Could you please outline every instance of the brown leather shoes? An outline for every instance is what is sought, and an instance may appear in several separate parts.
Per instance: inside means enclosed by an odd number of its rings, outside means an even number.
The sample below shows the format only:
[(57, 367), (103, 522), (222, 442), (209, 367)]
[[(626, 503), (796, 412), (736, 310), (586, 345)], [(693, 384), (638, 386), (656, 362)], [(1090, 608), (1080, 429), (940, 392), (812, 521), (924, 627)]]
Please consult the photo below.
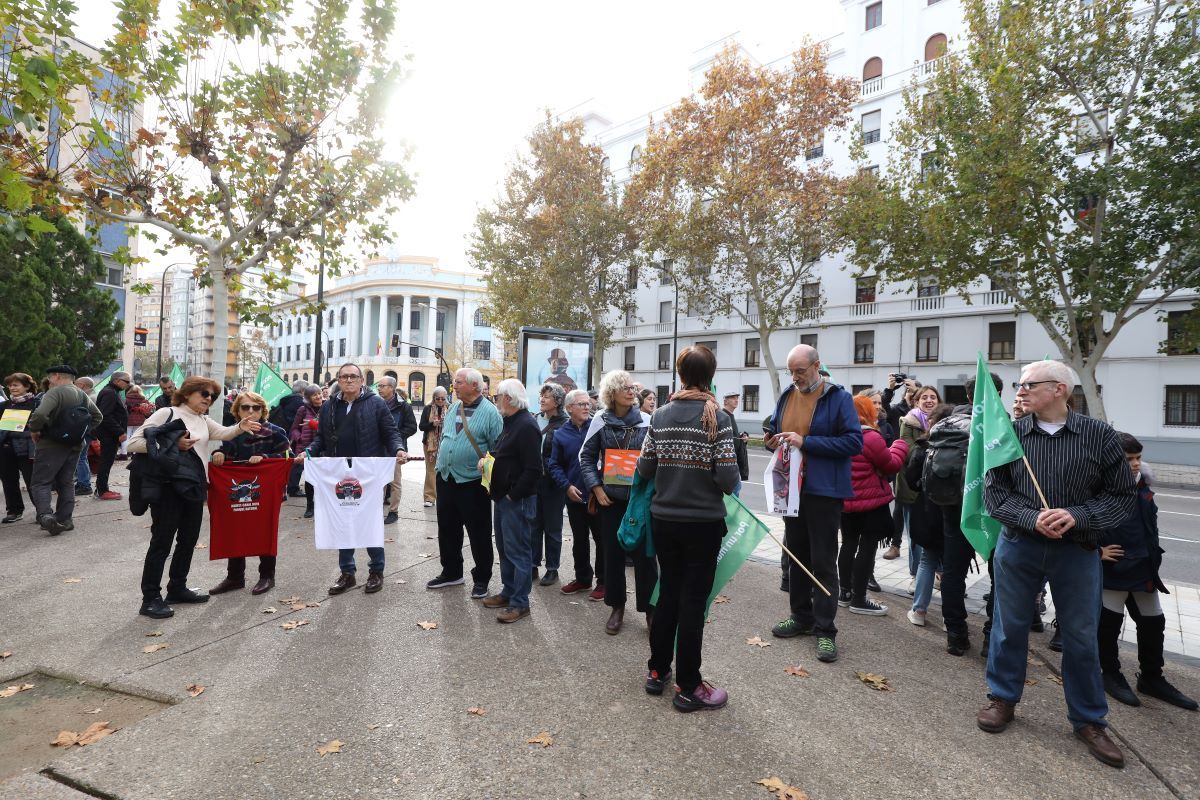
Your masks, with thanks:
[(499, 594), (494, 594), (482, 600), (482, 606), (489, 608), (504, 608), (508, 606), (509, 598), (503, 596)]
[(1015, 706), (997, 698), (989, 698), (989, 704), (979, 711), (977, 715), (977, 725), (983, 731), (991, 733), (1003, 732), (1014, 717)]
[(364, 592), (368, 594), (377, 592), (381, 590), (383, 583), (383, 577), (381, 572), (370, 571), (365, 585)]
[(497, 614), (496, 618), (499, 623), (512, 623), (529, 615), (531, 610), (527, 607), (520, 608), (514, 607), (507, 607)]
[(1075, 736), (1085, 742), (1090, 753), (1098, 760), (1108, 765), (1118, 768), (1123, 768), (1125, 764), (1124, 756), (1118, 745), (1109, 738), (1105, 729), (1094, 725), (1086, 725), (1075, 731)]
[(613, 608), (605, 627), (606, 634), (615, 635), (620, 632), (623, 622), (624, 608)]
[(210, 595), (216, 595), (226, 593), (230, 591), (239, 590), (245, 588), (245, 583), (244, 579), (238, 579), (227, 576), (219, 583), (208, 591)]
[(346, 573), (342, 573), (334, 584), (328, 590), (328, 595), (338, 595), (344, 592), (350, 588), (356, 585), (356, 579), (354, 574)]
[(265, 593), (274, 587), (275, 583), (273, 578), (262, 577), (251, 590), (252, 595), (260, 595)]

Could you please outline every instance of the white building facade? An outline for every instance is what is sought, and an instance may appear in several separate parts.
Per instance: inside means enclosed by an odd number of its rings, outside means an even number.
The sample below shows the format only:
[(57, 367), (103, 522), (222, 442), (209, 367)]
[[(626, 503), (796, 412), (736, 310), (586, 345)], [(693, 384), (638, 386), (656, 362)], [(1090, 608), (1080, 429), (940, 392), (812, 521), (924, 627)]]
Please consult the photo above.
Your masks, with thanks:
[[(975, 372), (976, 353), (981, 351), (1005, 383), (1004, 400), (1009, 404), (1022, 365), (1058, 352), (1036, 320), (1015, 308), (1004, 292), (984, 282), (964, 297), (943, 293), (935, 283), (888, 285), (871, 278), (855, 279), (844, 254), (833, 254), (815, 265), (813, 281), (797, 294), (824, 302), (801, 326), (775, 332), (769, 343), (784, 386), (789, 379), (784, 364), (788, 350), (800, 342), (817, 347), (834, 380), (850, 389), (885, 386), (888, 373), (902, 372), (937, 387), (949, 402), (964, 401), (963, 381)], [(902, 93), (914, 77), (919, 81), (935, 72), (947, 47), (952, 51), (965, 28), (958, 0), (843, 0), (845, 31), (827, 41), (829, 71), (861, 81), (860, 97), (850, 120), (862, 129), (827, 139), (811, 158), (830, 158), (837, 173), (848, 174), (857, 167), (849, 156), (848, 136), (861, 134), (870, 164), (882, 166), (888, 159), (891, 126), (903, 115)], [(1138, 316), (1118, 337), (1096, 371), (1109, 421), (1117, 428), (1133, 433), (1147, 446), (1147, 460), (1200, 466), (1200, 354), (1160, 355), (1170, 325), (1195, 303), (1196, 292), (1181, 292), (1161, 307)], [(635, 314), (617, 318), (614, 342), (603, 355), (605, 369), (626, 368), (645, 386), (657, 389), (662, 403), (671, 388), (677, 318), (679, 348), (703, 342), (715, 351), (719, 365), (716, 378), (718, 392), (737, 391), (743, 396), (737, 419), (743, 430), (756, 431), (775, 406), (770, 379), (762, 365), (760, 336), (735, 314), (705, 322), (695, 311), (675, 307), (675, 291), (669, 277), (638, 287)], [(625, 183), (645, 141), (646, 115), (615, 126), (595, 114), (584, 117), (590, 131), (605, 152), (616, 181)], [(691, 69), (692, 86), (697, 89), (723, 41), (711, 47)], [(771, 54), (781, 66), (789, 62), (789, 53)]]

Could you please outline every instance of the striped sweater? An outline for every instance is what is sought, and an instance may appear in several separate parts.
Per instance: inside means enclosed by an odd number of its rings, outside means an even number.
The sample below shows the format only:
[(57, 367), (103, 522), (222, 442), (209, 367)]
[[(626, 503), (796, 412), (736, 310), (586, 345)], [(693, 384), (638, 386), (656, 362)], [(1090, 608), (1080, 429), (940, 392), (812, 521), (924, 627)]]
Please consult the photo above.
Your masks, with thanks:
[(696, 400), (673, 401), (654, 413), (638, 462), (638, 470), (643, 477), (655, 479), (655, 493), (650, 507), (654, 516), (677, 521), (710, 521), (725, 519), (724, 494), (732, 493), (740, 478), (736, 455), (731, 417), (721, 409), (717, 411), (717, 438), (710, 442), (701, 425), (703, 402)]

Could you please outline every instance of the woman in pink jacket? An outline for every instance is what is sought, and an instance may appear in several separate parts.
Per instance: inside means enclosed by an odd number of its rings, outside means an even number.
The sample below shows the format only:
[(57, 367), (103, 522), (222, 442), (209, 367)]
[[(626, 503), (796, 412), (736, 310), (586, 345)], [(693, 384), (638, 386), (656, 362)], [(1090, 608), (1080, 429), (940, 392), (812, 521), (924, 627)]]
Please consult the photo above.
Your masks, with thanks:
[(855, 396), (854, 401), (863, 431), (863, 449), (851, 462), (851, 475), (854, 497), (845, 501), (841, 519), (842, 542), (838, 560), (840, 591), (839, 606), (848, 608), (851, 613), (880, 616), (887, 614), (887, 607), (879, 604), (866, 596), (867, 581), (873, 570), (875, 551), (880, 540), (891, 535), (893, 528), (889, 505), (894, 498), (890, 479), (903, 468), (909, 445), (899, 438), (889, 447), (878, 429), (879, 397)]

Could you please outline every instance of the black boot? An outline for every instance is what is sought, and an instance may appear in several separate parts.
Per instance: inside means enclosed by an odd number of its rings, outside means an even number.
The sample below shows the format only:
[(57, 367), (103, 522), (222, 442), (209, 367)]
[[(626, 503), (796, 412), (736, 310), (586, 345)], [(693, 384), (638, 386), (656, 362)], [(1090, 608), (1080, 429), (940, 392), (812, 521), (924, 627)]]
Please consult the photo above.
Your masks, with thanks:
[(1198, 706), (1197, 702), (1182, 693), (1165, 679), (1162, 673), (1164, 663), (1165, 615), (1142, 616), (1137, 622), (1138, 656), (1141, 670), (1137, 677), (1137, 691), (1187, 710), (1197, 710)]
[[(1119, 674), (1121, 670), (1118, 647), (1121, 628), (1124, 621), (1124, 613), (1116, 612), (1101, 607), (1098, 629), (1098, 650), (1101, 669), (1105, 675), (1114, 674)], [(1139, 643), (1141, 637), (1139, 628)]]

